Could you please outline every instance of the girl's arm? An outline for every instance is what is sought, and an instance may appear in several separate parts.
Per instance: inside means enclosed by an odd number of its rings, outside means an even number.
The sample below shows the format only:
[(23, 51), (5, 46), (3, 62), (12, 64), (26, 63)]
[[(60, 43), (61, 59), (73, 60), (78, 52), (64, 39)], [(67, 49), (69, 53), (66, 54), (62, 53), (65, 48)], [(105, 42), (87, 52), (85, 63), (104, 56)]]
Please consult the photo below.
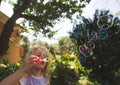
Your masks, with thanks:
[(1, 81), (0, 80), (0, 85), (20, 85), (18, 83), (20, 79), (20, 78), (24, 76), (25, 72), (23, 68), (18, 69), (16, 72), (15, 72), (6, 78)]
[(0, 85), (20, 85), (18, 84), (20, 79), (29, 71), (31, 70), (29, 69), (33, 66), (32, 65), (36, 63), (35, 58), (36, 57), (32, 55), (26, 58), (23, 66), (15, 72), (6, 78), (1, 81), (0, 80)]

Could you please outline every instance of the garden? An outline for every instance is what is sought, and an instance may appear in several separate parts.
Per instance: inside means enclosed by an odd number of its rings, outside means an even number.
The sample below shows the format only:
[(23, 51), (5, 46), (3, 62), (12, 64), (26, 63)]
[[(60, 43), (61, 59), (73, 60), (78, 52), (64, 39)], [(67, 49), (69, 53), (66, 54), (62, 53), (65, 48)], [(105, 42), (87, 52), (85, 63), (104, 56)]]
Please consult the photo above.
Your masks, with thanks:
[[(53, 85), (119, 85), (120, 83), (120, 57), (119, 53), (120, 47), (120, 18), (115, 16), (116, 15), (111, 14), (109, 10), (96, 10), (93, 16), (93, 19), (87, 18), (86, 17), (81, 15), (82, 13), (82, 8), (84, 8), (86, 4), (89, 4), (89, 0), (83, 1), (85, 0), (80, 0), (81, 4), (77, 2), (79, 0), (72, 0), (68, 1), (64, 0), (57, 0), (49, 1), (45, 3), (42, 1), (38, 2), (31, 0), (18, 0), (14, 2), (7, 0), (14, 5), (14, 12), (13, 16), (11, 16), (5, 24), (4, 27), (3, 32), (1, 32), (0, 39), (0, 81), (1, 81), (5, 78), (13, 73), (23, 65), (24, 59), (31, 46), (37, 43), (38, 44), (44, 46), (48, 49), (50, 60), (49, 71), (50, 69), (50, 84)], [(19, 61), (14, 63), (15, 64), (11, 64), (8, 59), (2, 59), (7, 55), (7, 51), (9, 48), (9, 43), (13, 43), (14, 39), (10, 37), (11, 34), (16, 20), (20, 18), (21, 17), (25, 19), (21, 24), (22, 28), (22, 29), (19, 36), (20, 38), (20, 42), (19, 49), (18, 51), (20, 55), (20, 59)], [(61, 21), (60, 17), (65, 18), (65, 17), (71, 19), (73, 25), (72, 30), (73, 31), (68, 32), (69, 36), (62, 36), (58, 38), (58, 42), (56, 43), (50, 44), (47, 42), (40, 40), (37, 39), (38, 35), (43, 36), (44, 36), (51, 39), (57, 32), (59, 30), (54, 30), (52, 29), (53, 25), (59, 21)], [(31, 41), (29, 41), (29, 36), (25, 36), (24, 33), (29, 33), (31, 30), (35, 33), (29, 35), (32, 35), (36, 38)], [(76, 13), (77, 12), (76, 18), (72, 19), (72, 15)], [(29, 26), (25, 26), (27, 25), (24, 23), (28, 23)], [(79, 9), (78, 6), (78, 5), (75, 4), (79, 4)], [(15, 50), (14, 47), (13, 50)], [(6, 0), (4, 1), (7, 2)]]

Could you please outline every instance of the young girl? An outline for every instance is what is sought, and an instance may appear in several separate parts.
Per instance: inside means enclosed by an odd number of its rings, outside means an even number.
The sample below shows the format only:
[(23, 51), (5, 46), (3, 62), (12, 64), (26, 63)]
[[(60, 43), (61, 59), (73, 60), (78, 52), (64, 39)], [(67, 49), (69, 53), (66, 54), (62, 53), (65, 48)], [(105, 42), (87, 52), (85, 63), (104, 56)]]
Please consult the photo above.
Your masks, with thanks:
[(49, 61), (47, 51), (46, 49), (38, 45), (34, 45), (30, 50), (25, 59), (24, 65), (14, 73), (9, 76), (5, 79), (0, 82), (0, 85), (50, 85), (49, 78)]

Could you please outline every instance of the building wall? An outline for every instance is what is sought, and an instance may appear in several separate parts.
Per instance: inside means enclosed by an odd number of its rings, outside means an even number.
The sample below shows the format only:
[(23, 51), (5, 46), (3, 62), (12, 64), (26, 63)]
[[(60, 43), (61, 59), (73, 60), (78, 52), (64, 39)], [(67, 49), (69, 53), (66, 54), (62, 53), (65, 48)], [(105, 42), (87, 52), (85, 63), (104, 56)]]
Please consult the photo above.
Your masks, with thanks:
[[(14, 64), (20, 60), (20, 56), (19, 52), (20, 46), (20, 28), (22, 28), (18, 25), (16, 25), (15, 24), (14, 29), (10, 38), (9, 47), (8, 51), (6, 53), (2, 59), (1, 61), (4, 62), (2, 61), (7, 61), (11, 64)], [(1, 12), (0, 13), (0, 35), (3, 29), (3, 27), (6, 22), (9, 18), (10, 17), (8, 17), (4, 14)]]

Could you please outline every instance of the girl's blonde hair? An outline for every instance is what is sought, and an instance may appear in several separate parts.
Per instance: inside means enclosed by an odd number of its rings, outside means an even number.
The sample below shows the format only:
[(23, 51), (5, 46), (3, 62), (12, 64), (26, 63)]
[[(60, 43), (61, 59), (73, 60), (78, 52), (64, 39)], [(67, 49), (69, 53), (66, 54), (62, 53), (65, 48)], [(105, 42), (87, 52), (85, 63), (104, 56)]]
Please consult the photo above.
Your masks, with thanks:
[[(49, 63), (50, 59), (49, 58), (49, 54), (46, 47), (44, 47), (40, 45), (37, 44), (32, 46), (27, 54), (27, 56), (28, 56), (34, 53), (34, 51), (38, 50), (39, 49), (40, 49), (46, 52), (46, 57), (48, 57), (48, 62), (46, 62), (46, 66), (45, 67), (42, 71), (43, 76), (45, 77), (47, 81), (46, 81), (48, 85), (50, 85), (50, 80), (49, 73), (50, 75), (49, 70)], [(28, 74), (32, 74), (30, 73), (32, 72), (28, 73)]]

